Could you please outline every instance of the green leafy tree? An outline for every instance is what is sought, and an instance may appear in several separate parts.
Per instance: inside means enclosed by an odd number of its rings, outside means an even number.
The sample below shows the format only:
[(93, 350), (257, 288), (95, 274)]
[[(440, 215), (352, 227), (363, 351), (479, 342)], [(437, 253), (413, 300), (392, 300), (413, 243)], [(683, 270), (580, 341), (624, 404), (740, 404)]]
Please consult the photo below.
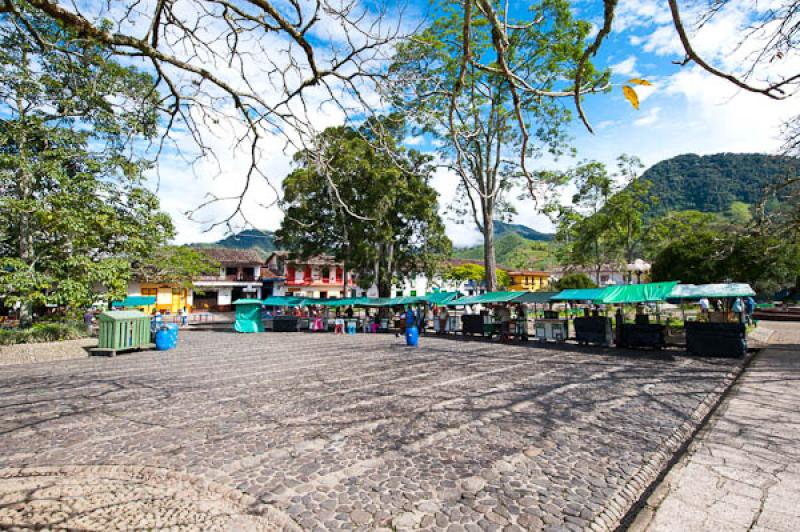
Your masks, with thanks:
[(148, 164), (132, 156), (135, 141), (153, 136), (156, 128), (156, 96), (150, 89), (150, 76), (111, 61), (107, 49), (65, 29), (48, 18), (30, 17), (39, 40), (22, 39), (9, 15), (0, 16), (0, 168), (0, 263), (0, 291), (8, 303), (20, 302), (22, 323), (30, 322), (32, 305), (48, 303), (71, 306), (91, 304), (103, 289), (113, 294), (123, 294), (132, 262), (172, 236), (173, 228), (168, 216), (158, 211), (158, 199), (141, 185), (141, 177)]
[(186, 246), (179, 246), (165, 245), (159, 247), (152, 253), (141, 258), (133, 267), (133, 276), (142, 281), (152, 283), (169, 283), (178, 285), (185, 288), (191, 288), (194, 280), (204, 275), (218, 274), (220, 264), (204, 253), (194, 248)]
[(614, 191), (614, 183), (604, 164), (591, 161), (579, 165), (565, 173), (562, 181), (573, 185), (576, 189), (571, 206), (558, 206), (556, 218), (558, 223), (556, 238), (559, 255), (564, 263), (592, 267), (595, 272), (596, 280), (599, 284), (600, 271), (604, 265), (616, 260), (615, 251), (610, 234), (612, 226), (610, 215), (602, 209)]
[(325, 147), (323, 153), (301, 152), (295, 159), (301, 165), (285, 179), (283, 183), (285, 218), (276, 236), (281, 245), (303, 257), (320, 254), (330, 254), (345, 264), (345, 270), (357, 271), (360, 284), (365, 287), (375, 283), (381, 296), (388, 296), (392, 286), (399, 278), (421, 272), (431, 274), (440, 258), (450, 253), (451, 246), (438, 213), (437, 193), (430, 185), (433, 168), (430, 157), (413, 150), (401, 148), (398, 142), (405, 128), (401, 120), (394, 116), (373, 119), (360, 130), (344, 127), (329, 128), (318, 138), (318, 144)]
[[(486, 279), (486, 271), (483, 265), (472, 263), (466, 263), (452, 266), (444, 273), (444, 278), (448, 280), (461, 281), (471, 281), (477, 284)], [(508, 287), (512, 284), (511, 279), (507, 272), (501, 269), (497, 269), (495, 273), (500, 287)]]
[(551, 287), (555, 290), (575, 289), (590, 288), (596, 288), (597, 286), (588, 275), (581, 273), (568, 273), (553, 283)]
[[(392, 71), (399, 83), (396, 103), (418, 122), (420, 129), (438, 140), (442, 157), (449, 161), (459, 180), (454, 212), (459, 221), (469, 219), (483, 235), (487, 289), (493, 291), (497, 289), (494, 220), (512, 212), (507, 199), (514, 187), (524, 185), (534, 195), (542, 182), (527, 170), (525, 161), (549, 153), (560, 156), (567, 148), (565, 129), (571, 118), (569, 110), (558, 101), (560, 97), (573, 95), (576, 70), (582, 56), (591, 25), (573, 18), (569, 2), (562, 0), (544, 0), (531, 3), (525, 20), (516, 21), (509, 15), (502, 31), (494, 19), (495, 7), (487, 2), (480, 5), (472, 2), (438, 2), (435, 7), (440, 16), (420, 34), (399, 46)], [(596, 73), (591, 64), (584, 63), (581, 89), (591, 90), (605, 83), (605, 76)], [(504, 68), (512, 63), (514, 67), (513, 79)], [(520, 158), (507, 156), (511, 151), (521, 154)]]

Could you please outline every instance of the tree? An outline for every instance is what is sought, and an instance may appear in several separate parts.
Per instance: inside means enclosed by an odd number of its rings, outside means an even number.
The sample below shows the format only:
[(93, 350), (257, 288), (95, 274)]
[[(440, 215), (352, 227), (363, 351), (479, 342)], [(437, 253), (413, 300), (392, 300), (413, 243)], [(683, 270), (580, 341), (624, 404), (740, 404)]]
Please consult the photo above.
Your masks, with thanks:
[(437, 192), (429, 185), (433, 169), (428, 156), (399, 147), (398, 139), (403, 137), (404, 125), (397, 116), (372, 119), (361, 131), (346, 127), (328, 128), (317, 141), (324, 148), (318, 152), (301, 152), (296, 159), (300, 166), (285, 179), (283, 189), (285, 218), (276, 236), (281, 245), (303, 257), (320, 254), (330, 254), (358, 273), (359, 282), (365, 287), (375, 283), (382, 297), (388, 296), (397, 278), (420, 272), (431, 273), (440, 257), (450, 253), (451, 245), (444, 232), (444, 226), (438, 214)]
[[(568, 1), (546, 0), (530, 5), (530, 15), (537, 23), (518, 24), (507, 16), (505, 29), (514, 32), (498, 51), (498, 30), (489, 18), (494, 9), (490, 2), (465, 1), (458, 3), (437, 3), (436, 8), (442, 15), (414, 39), (400, 45), (392, 69), (397, 82), (396, 103), (417, 120), (419, 128), (439, 141), (442, 155), (459, 179), (456, 213), (461, 218), (468, 216), (483, 235), (487, 290), (494, 291), (497, 287), (493, 221), (509, 212), (507, 196), (516, 185), (527, 184), (531, 193), (540, 183), (530, 179), (525, 159), (540, 156), (545, 152), (559, 156), (566, 148), (565, 127), (571, 114), (558, 100), (572, 95), (571, 84), (562, 80), (572, 80), (583, 49), (583, 42), (590, 30), (589, 23), (573, 19)], [(605, 85), (605, 76), (596, 74), (587, 64), (584, 90), (591, 91)], [(505, 71), (506, 61), (513, 59), (517, 63), (512, 82)], [(521, 152), (521, 159), (509, 158), (507, 151)], [(516, 91), (517, 80), (529, 89), (524, 92)]]
[(154, 135), (157, 100), (150, 91), (149, 76), (113, 62), (105, 49), (60, 27), (49, 19), (35, 18), (30, 21), (45, 47), (20, 38), (6, 18), (0, 25), (0, 88), (3, 110), (0, 124), (0, 235), (4, 239), (0, 251), (0, 290), (10, 303), (21, 302), (21, 322), (30, 322), (32, 305), (48, 303), (75, 306), (91, 304), (101, 288), (115, 294), (124, 293), (130, 264), (173, 235), (170, 217), (158, 211), (158, 199), (141, 184), (141, 176), (148, 163), (131, 156), (134, 143)]
[[(461, 281), (471, 281), (477, 284), (486, 279), (486, 271), (483, 265), (472, 263), (466, 263), (452, 266), (444, 273), (444, 278), (448, 280)], [(508, 287), (512, 284), (511, 279), (507, 272), (501, 269), (496, 269), (495, 276), (500, 287)]]
[(797, 245), (789, 244), (774, 237), (706, 229), (692, 232), (668, 244), (656, 257), (651, 272), (654, 281), (679, 280), (684, 283), (745, 282), (751, 284), (757, 291), (770, 293), (783, 286), (794, 283), (800, 270), (800, 257)]
[(243, 146), (249, 162), (241, 188), (224, 197), (209, 196), (204, 206), (219, 202), (231, 212), (213, 224), (228, 224), (241, 213), (242, 199), (257, 178), (274, 188), (276, 184), (258, 167), (264, 150), (274, 151), (277, 142), (292, 150), (313, 148), (317, 110), (347, 118), (362, 116), (372, 110), (392, 44), (415, 29), (406, 23), (403, 9), (394, 2), (360, 2), (356, 0), (332, 0), (279, 2), (268, 0), (190, 0), (178, 2), (158, 0), (145, 5), (139, 0), (89, 3), (66, 3), (49, 0), (4, 0), (0, 5), (0, 15), (16, 38), (41, 51), (56, 50), (65, 57), (80, 60), (81, 50), (53, 45), (40, 29), (39, 22), (45, 20), (83, 38), (89, 39), (117, 58), (152, 72), (147, 89), (160, 100), (157, 109), (162, 121), (156, 152), (181, 153), (190, 164), (201, 161), (219, 163), (214, 139), (233, 130), (237, 146)]
[(132, 265), (133, 277), (142, 281), (152, 283), (170, 283), (186, 288), (192, 288), (194, 280), (204, 275), (211, 275), (219, 272), (219, 263), (211, 258), (206, 254), (194, 248), (186, 246), (180, 246), (164, 245), (157, 248), (151, 253), (143, 257), (136, 263)]
[(556, 206), (558, 228), (555, 241), (559, 247), (558, 254), (564, 263), (577, 265), (590, 266), (595, 270), (596, 283), (600, 283), (600, 272), (604, 264), (614, 262), (616, 258), (609, 234), (611, 226), (610, 216), (602, 209), (613, 192), (613, 180), (602, 163), (591, 161), (579, 165), (564, 174), (558, 181), (572, 184), (576, 189), (571, 206)]
[(592, 281), (590, 277), (583, 273), (568, 273), (553, 283), (552, 288), (559, 291), (569, 289), (597, 288), (597, 284)]

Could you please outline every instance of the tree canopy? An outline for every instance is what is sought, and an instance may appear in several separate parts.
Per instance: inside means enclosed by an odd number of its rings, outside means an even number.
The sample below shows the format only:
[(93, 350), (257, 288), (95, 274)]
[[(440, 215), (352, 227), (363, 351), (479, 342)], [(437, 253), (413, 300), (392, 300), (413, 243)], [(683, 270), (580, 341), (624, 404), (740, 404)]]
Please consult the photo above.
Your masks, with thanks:
[(358, 274), (359, 283), (365, 287), (376, 284), (381, 295), (388, 296), (392, 286), (400, 278), (418, 272), (432, 273), (437, 261), (450, 252), (451, 246), (438, 213), (437, 193), (430, 185), (433, 169), (430, 157), (398, 146), (405, 127), (397, 115), (373, 119), (381, 123), (369, 124), (360, 130), (347, 127), (328, 128), (317, 140), (325, 148), (319, 152), (301, 152), (295, 159), (301, 165), (284, 180), (283, 190), (285, 217), (276, 235), (279, 244), (303, 257), (320, 254), (332, 255)]
[(135, 143), (148, 140), (155, 134), (157, 100), (148, 75), (116, 63), (105, 48), (60, 26), (47, 17), (32, 17), (30, 22), (46, 46), (22, 38), (8, 18), (0, 19), (0, 90), (2, 105), (0, 124), (0, 293), (7, 303), (22, 303), (21, 321), (28, 322), (33, 304), (53, 304), (73, 307), (91, 305), (102, 291), (113, 297), (124, 294), (132, 266), (174, 235), (171, 219), (159, 210), (158, 198), (143, 185), (142, 175), (150, 163), (136, 156)]
[[(455, 214), (460, 220), (469, 219), (483, 234), (488, 291), (496, 290), (494, 235), (494, 219), (509, 213), (508, 195), (515, 186), (526, 186), (534, 196), (540, 183), (527, 169), (526, 161), (547, 152), (557, 155), (564, 153), (566, 146), (565, 126), (570, 120), (570, 112), (559, 100), (573, 95), (572, 85), (590, 28), (589, 22), (574, 20), (568, 1), (544, 0), (530, 4), (529, 15), (534, 24), (513, 20), (508, 12), (504, 13), (509, 39), (498, 47), (499, 31), (491, 17), (495, 6), (477, 6), (474, 14), (472, 2), (440, 2), (436, 5), (439, 16), (416, 38), (400, 44), (392, 69), (396, 81), (395, 104), (412, 116), (420, 130), (437, 138), (442, 155), (459, 178)], [(585, 63), (580, 91), (591, 92), (606, 86), (606, 76), (595, 72), (591, 64)], [(508, 62), (515, 64), (514, 78), (508, 77)], [(518, 90), (517, 80), (524, 80), (525, 90)], [(506, 156), (510, 150), (520, 154), (519, 158)]]

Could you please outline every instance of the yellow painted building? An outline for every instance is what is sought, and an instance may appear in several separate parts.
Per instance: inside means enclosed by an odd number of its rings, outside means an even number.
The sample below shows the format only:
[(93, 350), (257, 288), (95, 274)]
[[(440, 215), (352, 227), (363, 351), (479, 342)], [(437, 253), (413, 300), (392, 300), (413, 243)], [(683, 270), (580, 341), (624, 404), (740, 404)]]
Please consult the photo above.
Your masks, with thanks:
[(156, 296), (155, 308), (161, 312), (167, 311), (174, 314), (180, 312), (184, 307), (191, 312), (193, 300), (191, 289), (184, 288), (170, 283), (148, 283), (142, 282), (129, 285), (128, 295)]
[(546, 290), (549, 285), (549, 281), (550, 273), (541, 271), (509, 271), (508, 274), (512, 281), (510, 290), (515, 291), (535, 291)]

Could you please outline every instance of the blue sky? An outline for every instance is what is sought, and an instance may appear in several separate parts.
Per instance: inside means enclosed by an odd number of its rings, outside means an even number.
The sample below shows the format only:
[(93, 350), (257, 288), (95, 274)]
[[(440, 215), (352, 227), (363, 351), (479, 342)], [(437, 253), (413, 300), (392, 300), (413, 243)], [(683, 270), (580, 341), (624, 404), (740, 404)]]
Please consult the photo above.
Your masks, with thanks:
[[(639, 156), (647, 166), (681, 153), (754, 152), (773, 152), (780, 146), (779, 125), (800, 112), (800, 98), (778, 102), (740, 91), (723, 81), (711, 77), (694, 66), (677, 66), (672, 62), (682, 58), (677, 38), (671, 26), (666, 3), (660, 0), (622, 0), (614, 30), (595, 60), (597, 66), (613, 68), (613, 92), (587, 98), (585, 109), (597, 133), (591, 135), (576, 121), (570, 129), (578, 155), (577, 159), (596, 159), (612, 165), (617, 156), (623, 153)], [(211, 172), (211, 165), (190, 170), (185, 163), (167, 155), (161, 162), (160, 194), (165, 209), (175, 218), (179, 242), (208, 241), (222, 237), (223, 229), (204, 233), (204, 225), (188, 221), (183, 213), (197, 205), (205, 192), (231, 190), (244, 169), (242, 156), (232, 153), (221, 158), (218, 172)], [(694, 38), (699, 52), (722, 69), (732, 71), (742, 68), (748, 47), (735, 49), (741, 30), (757, 13), (747, 0), (728, 3)], [(270, 193), (264, 189), (256, 189), (248, 203), (248, 217), (258, 228), (275, 229), (280, 225), (280, 213), (276, 208), (265, 209), (259, 205)], [(282, 152), (277, 141), (260, 164), (276, 185), (290, 169), (290, 154)], [(642, 77), (654, 83), (654, 87), (640, 90), (641, 108), (635, 111), (623, 98), (620, 85), (631, 77)], [(518, 201), (516, 221), (544, 231), (551, 229), (548, 221), (534, 210), (531, 202)], [(467, 224), (461, 225), (448, 222), (448, 233), (457, 246), (479, 243), (479, 234)], [(581, 0), (573, 4), (576, 13), (594, 23), (599, 23), (601, 1)], [(434, 182), (445, 204), (456, 185), (455, 176), (441, 171)], [(798, 68), (799, 57), (786, 57), (770, 69)], [(688, 19), (692, 20), (704, 3), (681, 3)], [(540, 166), (567, 166), (576, 160), (549, 161), (540, 161)], [(336, 123), (340, 116), (319, 116), (321, 126)], [(200, 219), (209, 223), (223, 212), (211, 210)]]

